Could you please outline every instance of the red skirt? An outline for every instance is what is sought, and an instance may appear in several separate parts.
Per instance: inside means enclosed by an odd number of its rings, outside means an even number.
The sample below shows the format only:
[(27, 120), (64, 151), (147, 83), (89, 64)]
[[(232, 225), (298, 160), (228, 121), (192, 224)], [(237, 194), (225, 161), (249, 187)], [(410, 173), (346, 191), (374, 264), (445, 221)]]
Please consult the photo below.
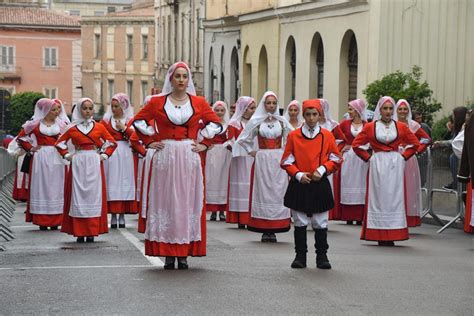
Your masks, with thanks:
[(351, 205), (339, 204), (340, 214), (340, 220), (345, 221), (361, 221), (363, 220), (364, 212), (364, 205)]
[(226, 223), (236, 224), (243, 225), (248, 225), (249, 221), (249, 212), (234, 212), (228, 211), (228, 207), (227, 206), (226, 217)]
[(72, 168), (69, 168), (66, 178), (65, 196), (64, 203), (63, 219), (60, 231), (77, 237), (97, 236), (100, 234), (108, 233), (106, 190), (106, 185), (103, 164), (101, 163), (102, 196), (102, 197), (102, 211), (100, 217), (86, 218), (76, 218), (69, 216), (69, 212), (71, 204), (72, 188)]
[(471, 225), (472, 210), (473, 202), (472, 181), (473, 180), (471, 180), (468, 186), (467, 191), (466, 204), (465, 208), (464, 225), (464, 231), (467, 233), (474, 234), (474, 226)]
[[(149, 256), (162, 256), (181, 257), (185, 257), (189, 256), (196, 257), (206, 256), (206, 215), (205, 208), (203, 208), (201, 218), (201, 240), (192, 242), (188, 244), (173, 244), (153, 241), (145, 240), (145, 254)], [(146, 221), (145, 224), (146, 227)]]
[(26, 179), (29, 178), (26, 174), (22, 177), (22, 184), (18, 183), (18, 171), (19, 173), (18, 166), (17, 167), (15, 171), (14, 184), (12, 193), (12, 197), (14, 200), (24, 202), (28, 200), (29, 192)]
[(108, 201), (107, 204), (108, 213), (113, 214), (137, 214), (138, 212), (138, 202), (135, 200), (131, 200), (129, 201)]
[(206, 204), (206, 211), (209, 212), (214, 212), (225, 211), (227, 208), (227, 204)]

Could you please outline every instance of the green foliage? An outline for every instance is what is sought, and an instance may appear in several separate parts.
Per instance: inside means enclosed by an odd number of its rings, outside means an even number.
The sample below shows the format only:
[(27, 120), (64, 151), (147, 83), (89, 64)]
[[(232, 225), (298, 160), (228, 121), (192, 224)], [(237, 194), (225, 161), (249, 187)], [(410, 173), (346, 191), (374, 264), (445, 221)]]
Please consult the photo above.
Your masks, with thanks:
[(448, 133), (448, 129), (447, 129), (446, 125), (449, 119), (449, 117), (448, 116), (444, 116), (443, 118), (433, 124), (432, 129), (432, 137), (433, 141), (442, 140), (443, 140), (444, 136)]
[(42, 93), (34, 92), (22, 92), (16, 94), (12, 96), (11, 101), (10, 109), (11, 125), (10, 133), (13, 135), (17, 135), (21, 129), (22, 125), (33, 116), (34, 112), (34, 107), (37, 100), (45, 97)]
[(396, 101), (400, 99), (405, 99), (410, 103), (413, 112), (418, 111), (422, 113), (425, 122), (430, 126), (433, 121), (433, 115), (441, 109), (441, 103), (437, 102), (432, 96), (433, 92), (426, 81), (421, 82), (422, 72), (421, 68), (418, 66), (413, 66), (411, 73), (403, 73), (399, 71), (387, 75), (380, 79), (369, 84), (363, 92), (369, 105), (370, 109), (374, 110), (379, 98), (386, 95), (393, 97)]

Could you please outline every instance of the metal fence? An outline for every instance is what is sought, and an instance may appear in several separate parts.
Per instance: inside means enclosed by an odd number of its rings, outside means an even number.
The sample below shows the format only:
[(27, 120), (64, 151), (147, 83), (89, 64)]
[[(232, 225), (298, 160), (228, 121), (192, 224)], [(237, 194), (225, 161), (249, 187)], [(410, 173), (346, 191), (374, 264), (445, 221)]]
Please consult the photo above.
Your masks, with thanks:
[[(9, 226), (15, 209), (15, 201), (11, 198), (11, 193), (13, 189), (14, 175), (16, 164), (16, 162), (14, 158), (10, 156), (4, 148), (0, 148), (0, 240), (7, 241), (11, 240), (15, 237)], [(5, 249), (0, 243), (0, 251), (5, 250)]]
[[(429, 148), (423, 153), (417, 156), (420, 169), (422, 187), (422, 191), (425, 195), (424, 205), (425, 205), (422, 215), (422, 218), (429, 214), (441, 227), (438, 231), (439, 234), (452, 225), (457, 221), (464, 218), (464, 208), (463, 193), (465, 195), (466, 185), (457, 181), (456, 176), (458, 168), (457, 159), (453, 156), (453, 152), (450, 146), (444, 147)], [(443, 208), (455, 209), (455, 216), (447, 223), (440, 219), (434, 209), (434, 202), (438, 194), (444, 196), (439, 202)]]

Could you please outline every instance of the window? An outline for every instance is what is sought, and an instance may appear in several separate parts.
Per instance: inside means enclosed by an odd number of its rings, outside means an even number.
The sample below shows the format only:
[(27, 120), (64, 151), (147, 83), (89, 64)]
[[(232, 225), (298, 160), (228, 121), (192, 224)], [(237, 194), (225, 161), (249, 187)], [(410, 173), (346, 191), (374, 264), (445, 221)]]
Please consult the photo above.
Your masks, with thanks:
[(72, 16), (80, 16), (80, 10), (69, 10), (69, 15)]
[(147, 59), (148, 57), (148, 35), (142, 35), (142, 59)]
[(94, 11), (94, 16), (103, 16), (104, 15), (104, 11)]
[(57, 48), (50, 47), (46, 47), (45, 49), (44, 47), (44, 61), (43, 63), (44, 67), (56, 67), (58, 66), (57, 61)]
[(112, 97), (115, 93), (114, 81), (113, 79), (109, 79), (108, 82), (108, 95), (110, 101)]
[(132, 59), (133, 57), (133, 35), (131, 34), (127, 34), (127, 59)]
[(95, 46), (95, 58), (99, 58), (101, 54), (101, 41), (100, 34), (95, 34), (94, 44)]
[(14, 86), (0, 86), (0, 90), (5, 90), (9, 92), (12, 97), (14, 95), (16, 91), (16, 87)]
[(141, 85), (142, 100), (144, 100), (145, 97), (149, 94), (148, 91), (148, 81), (143, 81), (142, 80)]
[(14, 46), (2, 46), (4, 45), (0, 46), (0, 70), (3, 71), (15, 71), (15, 60), (14, 55), (15, 57), (15, 51)]
[(116, 8), (114, 7), (107, 7), (107, 13), (112, 13), (116, 12)]
[(52, 87), (44, 87), (43, 89), (43, 93), (46, 97), (50, 99), (54, 99), (58, 97), (58, 93), (57, 90), (59, 90), (55, 87), (51, 88)]
[(131, 102), (133, 105), (133, 81), (131, 80), (127, 80), (127, 95), (128, 95)]

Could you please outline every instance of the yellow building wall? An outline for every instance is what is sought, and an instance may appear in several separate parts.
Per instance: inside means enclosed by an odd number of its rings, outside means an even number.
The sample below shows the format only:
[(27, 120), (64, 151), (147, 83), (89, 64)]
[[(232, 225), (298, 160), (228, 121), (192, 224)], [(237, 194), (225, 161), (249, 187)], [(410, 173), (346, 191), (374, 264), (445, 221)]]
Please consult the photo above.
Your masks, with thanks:
[(236, 16), (244, 14), (263, 10), (276, 7), (279, 1), (277, 0), (206, 0), (206, 19), (211, 20), (221, 18), (227, 16)]

